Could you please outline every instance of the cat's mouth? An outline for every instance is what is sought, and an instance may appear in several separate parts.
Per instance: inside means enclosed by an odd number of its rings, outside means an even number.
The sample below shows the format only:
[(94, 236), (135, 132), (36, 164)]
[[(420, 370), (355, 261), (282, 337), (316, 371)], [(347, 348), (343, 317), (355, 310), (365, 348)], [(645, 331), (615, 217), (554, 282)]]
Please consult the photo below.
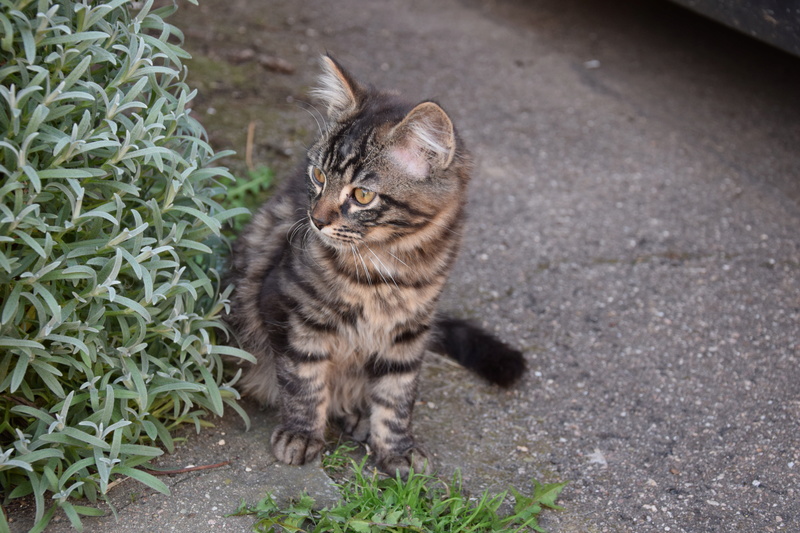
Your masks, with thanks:
[(311, 226), (322, 242), (327, 245), (340, 250), (349, 250), (354, 245), (358, 245), (363, 243), (363, 233), (340, 226), (330, 225), (326, 225), (320, 228), (312, 221)]

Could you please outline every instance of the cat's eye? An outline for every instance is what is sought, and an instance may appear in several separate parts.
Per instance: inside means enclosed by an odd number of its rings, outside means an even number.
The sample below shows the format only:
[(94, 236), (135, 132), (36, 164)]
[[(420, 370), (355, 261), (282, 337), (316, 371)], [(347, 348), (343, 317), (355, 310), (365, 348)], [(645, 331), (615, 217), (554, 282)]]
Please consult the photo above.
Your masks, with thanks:
[(375, 197), (376, 193), (367, 189), (361, 188), (354, 188), (353, 191), (353, 197), (360, 205), (365, 205), (371, 202)]
[(324, 172), (320, 169), (318, 167), (314, 166), (313, 168), (312, 166), (312, 173), (314, 180), (321, 185), (325, 183), (326, 179)]

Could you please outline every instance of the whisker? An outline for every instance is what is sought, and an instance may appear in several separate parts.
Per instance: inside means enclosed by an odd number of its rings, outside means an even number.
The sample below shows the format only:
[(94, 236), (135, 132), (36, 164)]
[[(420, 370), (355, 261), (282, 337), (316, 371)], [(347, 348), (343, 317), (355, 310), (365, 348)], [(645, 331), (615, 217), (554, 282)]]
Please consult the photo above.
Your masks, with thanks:
[(355, 246), (352, 242), (350, 245), (351, 246), (351, 250), (353, 257), (353, 263), (355, 268), (357, 281), (360, 282), (360, 280), (358, 264), (356, 256), (356, 251)]
[(293, 239), (307, 221), (304, 219), (300, 219), (291, 226), (287, 234), (287, 240), (291, 243)]
[[(385, 266), (378, 256), (376, 255), (370, 250), (382, 266), (383, 265), (386, 270), (386, 275), (388, 275), (390, 280), (399, 291), (399, 287), (394, 277)], [(378, 272), (384, 283), (388, 285), (388, 281), (382, 272), (378, 264), (376, 264), (374, 260), (370, 257), (369, 259), (376, 268)]]
[(376, 269), (380, 277), (383, 281), (384, 283), (388, 285), (388, 281), (385, 277), (383, 273), (377, 263), (370, 257), (369, 258), (370, 261)]
[(387, 250), (387, 253), (397, 261), (407, 267), (410, 268), (408, 264), (407, 264), (398, 257), (393, 253)]
[(459, 237), (463, 237), (463, 234), (449, 227), (442, 223), (436, 222), (435, 220), (431, 219), (429, 221), (430, 223), (446, 230), (450, 232)]
[[(370, 252), (378, 261), (382, 265), (386, 272), (386, 275), (388, 275), (395, 287), (399, 289), (399, 287), (393, 275), (388, 267), (375, 252), (368, 244), (364, 243), (367, 248)], [(375, 262), (370, 257), (370, 259), (376, 267), (379, 273), (386, 283), (386, 279), (381, 272), (381, 270)]]
[(372, 285), (371, 281), (371, 277), (369, 274), (366, 264), (363, 257), (360, 252), (356, 249), (355, 249), (358, 257), (361, 261), (362, 265), (363, 266), (366, 278), (369, 285)]
[[(289, 243), (294, 249), (301, 250), (306, 250), (310, 231), (312, 231), (310, 227), (306, 225), (305, 230), (302, 235), (298, 243), (295, 238), (296, 235), (292, 235), (289, 239)], [(294, 233), (299, 233), (302, 229), (303, 226), (301, 224)]]
[(299, 249), (304, 252), (306, 256), (310, 258), (318, 268), (323, 269), (313, 254), (309, 253), (310, 252), (309, 248), (307, 244), (308, 240), (313, 236), (313, 230), (310, 225), (307, 225), (306, 230), (301, 240), (301, 246)]
[[(325, 134), (326, 130), (323, 126), (325, 123), (324, 119), (319, 111), (310, 103), (300, 100), (294, 100), (299, 108), (307, 112), (315, 121), (318, 127), (319, 133), (321, 137)], [(311, 111), (312, 109), (317, 112), (320, 116), (320, 119)], [(322, 123), (320, 120), (322, 117)]]

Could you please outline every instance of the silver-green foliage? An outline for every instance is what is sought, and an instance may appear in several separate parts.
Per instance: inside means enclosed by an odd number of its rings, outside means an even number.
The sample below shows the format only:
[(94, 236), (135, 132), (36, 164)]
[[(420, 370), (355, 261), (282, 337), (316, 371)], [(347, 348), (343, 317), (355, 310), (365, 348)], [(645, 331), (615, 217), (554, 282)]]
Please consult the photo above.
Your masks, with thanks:
[[(102, 2), (0, 0), (0, 407), (0, 481), (7, 500), (33, 494), (40, 529), (60, 507), (79, 528), (79, 515), (93, 511), (70, 502), (68, 497), (102, 498), (117, 475), (132, 477), (159, 491), (168, 490), (160, 480), (135, 467), (174, 447), (169, 431), (182, 422), (200, 423), (205, 412), (221, 415), (226, 405), (247, 417), (235, 403), (238, 396), (231, 383), (224, 383), (221, 356), (251, 357), (243, 352), (220, 344), (227, 333), (219, 319), (227, 294), (219, 294), (218, 257), (226, 242), (220, 226), (242, 210), (225, 210), (214, 199), (224, 194), (227, 170), (210, 166), (218, 157), (204, 140), (204, 129), (188, 113), (194, 93), (186, 85), (181, 31), (163, 20), (175, 7), (152, 10), (152, 0), (137, 8), (125, 0)], [(0, 512), (0, 530), (7, 525)]]

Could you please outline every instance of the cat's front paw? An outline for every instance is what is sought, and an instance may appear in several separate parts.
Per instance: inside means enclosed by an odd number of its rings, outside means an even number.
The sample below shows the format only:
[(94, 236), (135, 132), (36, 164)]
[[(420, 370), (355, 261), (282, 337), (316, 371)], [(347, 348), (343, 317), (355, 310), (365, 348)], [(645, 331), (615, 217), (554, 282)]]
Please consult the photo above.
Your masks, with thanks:
[(430, 460), (426, 452), (418, 446), (414, 446), (404, 453), (395, 455), (390, 455), (383, 457), (379, 457), (377, 463), (379, 469), (390, 476), (395, 476), (398, 472), (403, 480), (407, 479), (411, 468), (416, 473), (429, 474), (432, 469)]
[(324, 445), (324, 441), (320, 438), (310, 434), (292, 431), (280, 425), (273, 433), (271, 438), (272, 452), (276, 458), (285, 463), (291, 465), (302, 465), (313, 460), (319, 453)]

